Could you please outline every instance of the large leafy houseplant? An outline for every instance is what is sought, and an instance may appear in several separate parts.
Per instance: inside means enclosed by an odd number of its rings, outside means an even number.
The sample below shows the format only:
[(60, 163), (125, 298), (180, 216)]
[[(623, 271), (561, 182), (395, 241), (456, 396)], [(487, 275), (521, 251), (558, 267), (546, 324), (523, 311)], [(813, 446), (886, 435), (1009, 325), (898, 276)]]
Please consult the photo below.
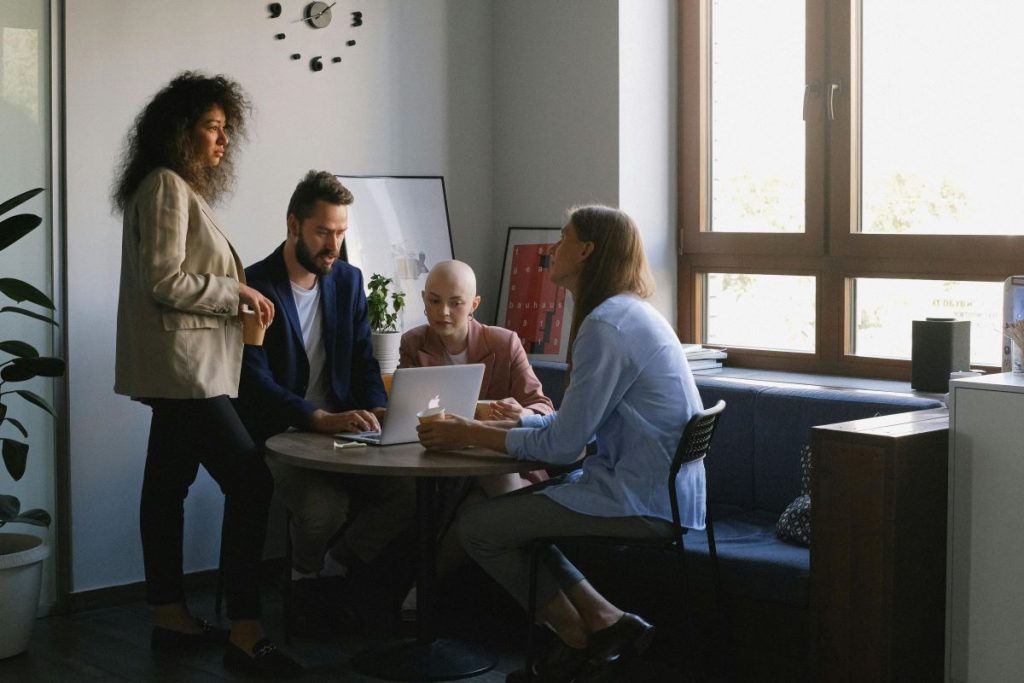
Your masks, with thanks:
[(395, 292), (390, 294), (390, 311), (388, 302), (389, 294), (389, 285), (393, 284), (393, 280), (377, 273), (373, 273), (368, 284), (369, 293), (367, 297), (368, 315), (371, 331), (377, 333), (393, 333), (398, 331), (397, 327), (398, 313), (405, 306), (404, 292)]
[[(33, 405), (55, 417), (54, 408), (42, 397), (27, 389), (9, 387), (39, 377), (61, 377), (65, 371), (64, 361), (58, 358), (41, 356), (33, 346), (26, 342), (12, 339), (2, 339), (0, 343), (0, 352), (9, 357), (4, 361), (0, 356), (0, 439), (3, 462), (8, 473), (17, 482), (25, 473), (29, 448), (28, 431), (22, 422), (9, 414), (9, 401), (16, 396), (20, 403)], [(0, 277), (0, 293), (17, 304), (27, 303), (53, 312), (54, 306), (50, 298), (32, 285), (14, 278)], [(40, 509), (20, 511), (20, 502), (14, 495), (0, 495), (0, 528), (9, 521), (47, 527), (51, 521), (50, 514)], [(28, 212), (7, 217), (0, 221), (0, 251), (5, 249), (41, 225), (42, 218)], [(18, 315), (31, 318), (56, 327), (57, 323), (48, 313), (41, 313), (20, 306), (4, 305), (0, 309), (0, 315)], [(18, 195), (0, 204), (0, 216), (42, 192), (42, 188), (37, 188)]]

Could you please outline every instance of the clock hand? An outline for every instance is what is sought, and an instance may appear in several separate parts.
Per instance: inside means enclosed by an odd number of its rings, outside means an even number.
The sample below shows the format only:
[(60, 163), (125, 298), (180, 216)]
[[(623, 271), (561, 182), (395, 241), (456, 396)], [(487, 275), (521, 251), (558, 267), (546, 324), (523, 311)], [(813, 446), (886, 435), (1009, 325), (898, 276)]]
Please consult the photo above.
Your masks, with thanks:
[(323, 9), (311, 18), (313, 19), (317, 19), (325, 13), (329, 11), (329, 10), (338, 3), (335, 1)]
[(318, 12), (314, 14), (311, 14), (307, 17), (303, 17), (299, 19), (293, 20), (292, 24), (293, 23), (303, 23), (317, 20), (324, 14), (328, 12), (331, 8), (337, 4), (336, 0), (328, 6)]

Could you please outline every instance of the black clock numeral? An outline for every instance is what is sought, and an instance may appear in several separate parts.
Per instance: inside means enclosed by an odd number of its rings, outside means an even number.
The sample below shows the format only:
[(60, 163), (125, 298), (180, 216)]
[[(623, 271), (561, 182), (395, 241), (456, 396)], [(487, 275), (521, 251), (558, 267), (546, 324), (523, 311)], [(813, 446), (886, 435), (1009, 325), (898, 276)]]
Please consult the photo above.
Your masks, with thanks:
[(322, 56), (316, 56), (310, 60), (310, 67), (312, 71), (317, 72), (321, 71), (323, 69)]
[(335, 63), (339, 63), (343, 60), (342, 59), (340, 56), (336, 56), (332, 58), (332, 62)]
[(351, 47), (356, 45), (356, 41), (354, 40), (349, 40), (347, 41), (346, 42), (346, 46)]
[(275, 2), (269, 4), (267, 8), (270, 14), (270, 18), (277, 18), (281, 16), (282, 10), (281, 3)]
[(351, 13), (352, 19), (351, 27), (360, 27), (363, 23), (362, 12), (356, 11)]
[(297, 60), (301, 59), (301, 54), (299, 53), (294, 53), (289, 56), (293, 60)]
[(284, 33), (277, 33), (274, 37), (278, 40), (282, 40), (286, 38), (286, 34)]

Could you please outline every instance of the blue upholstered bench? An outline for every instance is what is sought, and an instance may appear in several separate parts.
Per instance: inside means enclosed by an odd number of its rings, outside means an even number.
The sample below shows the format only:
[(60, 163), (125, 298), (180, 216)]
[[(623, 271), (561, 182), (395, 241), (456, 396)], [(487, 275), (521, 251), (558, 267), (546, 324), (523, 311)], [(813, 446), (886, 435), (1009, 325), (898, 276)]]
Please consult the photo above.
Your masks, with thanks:
[[(707, 459), (708, 490), (724, 585), (731, 595), (807, 608), (809, 595), (810, 550), (781, 541), (774, 532), (780, 513), (800, 494), (800, 452), (803, 445), (810, 443), (811, 427), (881, 415), (940, 407), (939, 401), (892, 393), (788, 385), (697, 375), (696, 380), (705, 407), (723, 398), (727, 403)], [(534, 370), (557, 407), (565, 389), (565, 365), (560, 363), (533, 362)], [(687, 552), (707, 556), (706, 535), (695, 530), (686, 535)], [(666, 572), (675, 565), (665, 563)]]

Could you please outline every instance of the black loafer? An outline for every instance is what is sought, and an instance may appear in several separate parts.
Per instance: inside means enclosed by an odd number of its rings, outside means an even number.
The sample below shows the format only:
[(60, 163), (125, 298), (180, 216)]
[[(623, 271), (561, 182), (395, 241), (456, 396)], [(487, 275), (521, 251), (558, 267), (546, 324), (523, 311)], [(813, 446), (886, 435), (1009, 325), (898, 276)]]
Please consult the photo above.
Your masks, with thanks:
[(299, 676), (302, 672), (302, 666), (279, 650), (269, 639), (264, 638), (255, 644), (251, 656), (232, 643), (228, 643), (225, 650), (223, 661), (225, 668), (235, 672), (249, 676), (269, 679), (292, 678)]
[(195, 619), (201, 630), (197, 633), (189, 633), (177, 631), (157, 626), (153, 627), (151, 639), (151, 648), (155, 650), (170, 651), (178, 651), (210, 646), (222, 646), (228, 642), (228, 631), (214, 627), (203, 619)]
[(643, 653), (650, 644), (656, 628), (637, 615), (625, 613), (618, 621), (610, 626), (592, 633), (588, 644), (587, 653), (588, 662), (594, 666), (606, 664), (614, 662), (627, 653), (634, 652), (639, 655)]

